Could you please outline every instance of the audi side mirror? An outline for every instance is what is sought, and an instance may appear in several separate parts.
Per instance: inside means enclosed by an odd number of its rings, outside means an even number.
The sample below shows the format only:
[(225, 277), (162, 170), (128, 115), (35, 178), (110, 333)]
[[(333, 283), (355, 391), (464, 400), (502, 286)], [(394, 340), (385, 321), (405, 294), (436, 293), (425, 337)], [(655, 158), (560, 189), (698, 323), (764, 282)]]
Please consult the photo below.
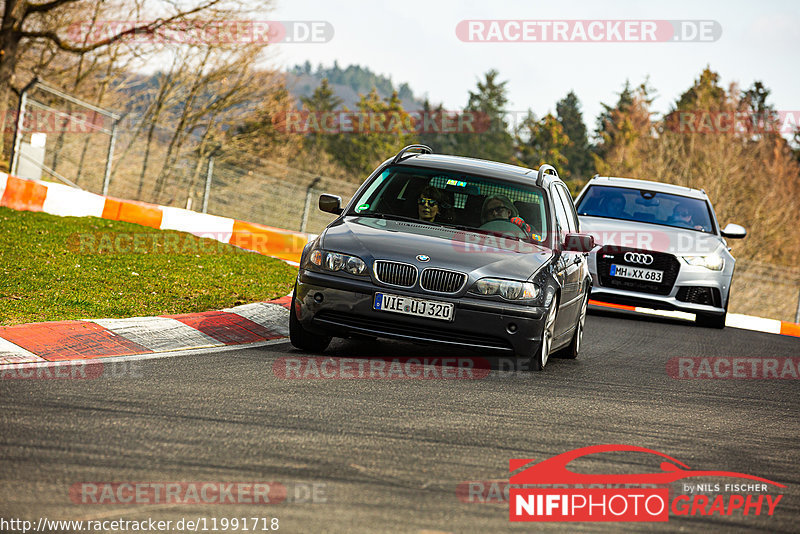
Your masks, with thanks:
[(734, 239), (741, 239), (747, 236), (747, 232), (745, 228), (737, 224), (730, 223), (720, 232), (723, 237)]
[(595, 246), (595, 241), (593, 236), (589, 234), (577, 233), (568, 233), (565, 238), (563, 248), (565, 251), (576, 252), (590, 252)]
[(319, 209), (322, 211), (338, 215), (342, 213), (341, 202), (341, 197), (336, 195), (326, 194), (321, 194), (319, 198)]

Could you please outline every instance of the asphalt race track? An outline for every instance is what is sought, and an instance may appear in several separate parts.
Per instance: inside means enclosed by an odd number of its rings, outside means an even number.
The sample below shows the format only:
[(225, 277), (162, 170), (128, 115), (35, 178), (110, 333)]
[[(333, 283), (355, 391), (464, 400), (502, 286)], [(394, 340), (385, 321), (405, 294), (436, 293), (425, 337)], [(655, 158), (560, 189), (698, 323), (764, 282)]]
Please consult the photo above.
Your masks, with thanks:
[[(676, 379), (667, 374), (667, 363), (672, 357), (799, 357), (800, 339), (728, 328), (720, 332), (673, 320), (595, 311), (588, 318), (583, 354), (577, 361), (552, 360), (544, 373), (509, 372), (505, 361), (495, 359), (489, 376), (475, 380), (285, 380), (273, 374), (276, 358), (300, 355), (286, 341), (263, 347), (134, 362), (113, 377), (90, 380), (0, 380), (0, 516), (30, 519), (156, 519), (256, 517), (278, 518), (281, 532), (484, 532), (540, 530), (587, 531), (651, 530), (796, 532), (800, 513), (800, 380)], [(637, 445), (666, 453), (695, 469), (735, 471), (759, 476), (787, 485), (773, 516), (670, 516), (669, 523), (588, 523), (510, 524), (507, 503), (464, 503), (457, 492), (460, 482), (507, 480), (509, 458), (543, 459), (575, 448), (607, 443)], [(74, 504), (68, 492), (75, 483), (93, 482), (277, 481), (287, 486), (291, 498), (272, 505)], [(364, 341), (337, 341), (326, 354), (337, 358), (480, 356), (403, 343)], [(626, 473), (655, 469), (614, 455), (584, 464), (589, 473)]]

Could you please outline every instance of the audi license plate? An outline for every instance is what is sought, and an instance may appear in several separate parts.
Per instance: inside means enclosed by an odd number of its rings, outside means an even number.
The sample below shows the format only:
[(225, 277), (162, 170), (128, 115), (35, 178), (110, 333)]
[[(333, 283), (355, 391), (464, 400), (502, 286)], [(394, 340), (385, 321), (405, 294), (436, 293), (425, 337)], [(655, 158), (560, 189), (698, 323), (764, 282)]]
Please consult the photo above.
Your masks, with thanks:
[(610, 275), (616, 277), (654, 282), (661, 283), (663, 276), (663, 271), (622, 265), (612, 264), (610, 268)]
[(454, 305), (450, 303), (419, 299), (402, 296), (380, 293), (376, 293), (374, 300), (373, 307), (375, 310), (392, 312), (421, 317), (448, 321), (452, 321), (454, 317)]

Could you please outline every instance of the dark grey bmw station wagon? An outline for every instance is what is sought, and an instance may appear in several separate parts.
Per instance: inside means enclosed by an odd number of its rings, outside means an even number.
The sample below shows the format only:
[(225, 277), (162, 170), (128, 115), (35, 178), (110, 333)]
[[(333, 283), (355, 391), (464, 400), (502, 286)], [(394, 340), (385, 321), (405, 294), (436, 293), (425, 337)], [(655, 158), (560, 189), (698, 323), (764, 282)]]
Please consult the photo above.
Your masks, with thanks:
[(339, 196), (321, 195), (319, 208), (339, 216), (303, 250), (290, 313), (290, 340), (296, 348), (316, 352), (325, 350), (333, 337), (380, 337), (447, 344), (494, 354), (510, 354), (530, 360), (531, 369), (542, 370), (551, 354), (574, 359), (580, 349), (591, 281), (585, 256), (594, 246), (593, 237), (579, 233), (579, 223), (569, 192), (553, 167), (544, 164), (538, 171), (484, 160), (435, 154), (425, 145), (409, 145), (377, 168), (343, 209)]

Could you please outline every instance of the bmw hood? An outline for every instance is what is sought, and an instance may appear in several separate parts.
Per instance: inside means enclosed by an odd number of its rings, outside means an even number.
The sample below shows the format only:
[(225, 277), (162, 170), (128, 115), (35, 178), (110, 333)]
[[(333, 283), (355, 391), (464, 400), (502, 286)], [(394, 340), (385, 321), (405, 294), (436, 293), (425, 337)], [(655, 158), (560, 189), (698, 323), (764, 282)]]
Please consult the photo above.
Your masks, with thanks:
[(512, 237), (504, 237), (457, 229), (410, 222), (351, 216), (334, 223), (320, 235), (319, 246), (325, 250), (357, 255), (370, 265), (376, 259), (400, 261), (416, 265), (420, 268), (435, 267), (465, 272), (474, 279), (490, 276), (521, 280), (529, 279), (553, 258), (553, 252), (548, 248), (520, 241)]
[(716, 251), (726, 243), (720, 236), (703, 232), (661, 225), (591, 216), (580, 216), (581, 232), (592, 234), (598, 247), (608, 245), (670, 253), (676, 255), (698, 255), (709, 254)]

